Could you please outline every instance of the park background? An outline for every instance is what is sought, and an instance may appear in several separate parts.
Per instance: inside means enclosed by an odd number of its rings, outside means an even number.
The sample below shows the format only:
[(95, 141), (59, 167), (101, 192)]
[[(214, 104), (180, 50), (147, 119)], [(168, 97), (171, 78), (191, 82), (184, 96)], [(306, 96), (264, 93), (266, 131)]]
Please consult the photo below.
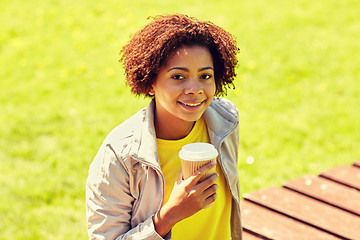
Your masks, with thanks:
[(348, 164), (359, 158), (360, 129), (360, 43), (360, 2), (356, 0), (324, 0), (320, 1), (300, 0), (289, 1), (281, 0), (267, 1), (263, 0), (193, 1), (135, 0), (131, 1), (55, 0), (45, 1), (1, 0), (0, 29), (0, 206), (0, 239), (87, 239), (85, 211), (85, 183), (89, 165), (106, 135), (111, 129), (148, 104), (149, 100), (132, 96), (124, 83), (124, 72), (118, 60), (121, 47), (129, 40), (129, 36), (146, 24), (148, 16), (172, 13), (185, 13), (203, 20), (209, 20), (231, 32), (237, 40), (240, 50), (235, 90), (229, 90), (227, 97), (238, 106), (240, 117), (239, 175), (242, 194), (270, 186), (279, 186), (285, 181), (307, 174), (314, 174), (338, 165)]

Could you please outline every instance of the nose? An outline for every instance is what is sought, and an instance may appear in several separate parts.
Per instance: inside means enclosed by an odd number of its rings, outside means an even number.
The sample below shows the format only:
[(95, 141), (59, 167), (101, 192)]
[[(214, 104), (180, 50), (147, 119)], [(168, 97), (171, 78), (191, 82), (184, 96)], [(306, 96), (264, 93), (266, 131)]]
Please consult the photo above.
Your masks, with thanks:
[(204, 93), (203, 92), (203, 88), (202, 85), (200, 81), (194, 78), (190, 79), (189, 79), (186, 85), (185, 90), (184, 89), (185, 94), (191, 94), (195, 95)]

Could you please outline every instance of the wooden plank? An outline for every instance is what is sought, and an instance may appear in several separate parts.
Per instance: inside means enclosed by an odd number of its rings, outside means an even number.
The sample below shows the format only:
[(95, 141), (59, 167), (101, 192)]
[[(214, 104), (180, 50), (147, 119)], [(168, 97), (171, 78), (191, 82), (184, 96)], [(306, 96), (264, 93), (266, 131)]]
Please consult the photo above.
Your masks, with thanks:
[(243, 226), (244, 229), (258, 234), (264, 237), (263, 239), (289, 239), (293, 240), (316, 239), (340, 239), (330, 234), (322, 231), (303, 223), (276, 212), (263, 207), (254, 203), (242, 199), (241, 204)]
[(360, 216), (360, 192), (356, 190), (342, 185), (334, 182), (327, 179), (309, 175), (301, 178), (290, 181), (284, 184), (284, 187), (303, 194), (334, 206), (354, 214)]
[(360, 168), (360, 160), (356, 161), (353, 165), (353, 166), (358, 167)]
[(263, 238), (256, 236), (248, 232), (244, 231), (243, 232), (243, 240), (259, 240), (263, 239)]
[(346, 166), (339, 166), (324, 172), (320, 174), (320, 176), (331, 180), (342, 184), (349, 187), (355, 188), (355, 189), (360, 191), (360, 169), (357, 167), (352, 166), (348, 166), (344, 165)]
[(276, 188), (274, 187), (254, 192), (250, 194), (245, 194), (244, 198), (257, 203), (296, 219), (340, 237), (344, 237), (346, 239), (360, 239), (360, 219), (359, 217), (347, 212), (323, 203), (290, 190), (283, 188)]

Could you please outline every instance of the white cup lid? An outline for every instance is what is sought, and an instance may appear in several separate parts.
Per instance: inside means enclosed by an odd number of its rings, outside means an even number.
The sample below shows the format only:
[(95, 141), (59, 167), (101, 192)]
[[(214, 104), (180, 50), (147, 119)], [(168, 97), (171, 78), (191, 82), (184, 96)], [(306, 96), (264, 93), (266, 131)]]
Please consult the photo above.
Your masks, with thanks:
[(214, 146), (212, 144), (200, 142), (196, 142), (198, 143), (191, 143), (183, 146), (179, 153), (179, 157), (182, 159), (189, 161), (203, 161), (215, 158), (218, 156), (218, 152)]

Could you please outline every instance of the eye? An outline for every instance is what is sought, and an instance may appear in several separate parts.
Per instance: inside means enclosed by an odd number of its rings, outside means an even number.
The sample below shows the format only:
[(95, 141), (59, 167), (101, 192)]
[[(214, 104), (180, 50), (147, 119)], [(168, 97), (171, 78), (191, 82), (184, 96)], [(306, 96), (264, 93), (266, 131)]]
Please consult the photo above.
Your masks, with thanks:
[(173, 79), (178, 80), (183, 80), (184, 78), (184, 76), (180, 74), (176, 74), (172, 76)]
[(200, 78), (204, 80), (207, 80), (213, 77), (212, 76), (211, 74), (203, 74), (203, 76), (202, 74)]

